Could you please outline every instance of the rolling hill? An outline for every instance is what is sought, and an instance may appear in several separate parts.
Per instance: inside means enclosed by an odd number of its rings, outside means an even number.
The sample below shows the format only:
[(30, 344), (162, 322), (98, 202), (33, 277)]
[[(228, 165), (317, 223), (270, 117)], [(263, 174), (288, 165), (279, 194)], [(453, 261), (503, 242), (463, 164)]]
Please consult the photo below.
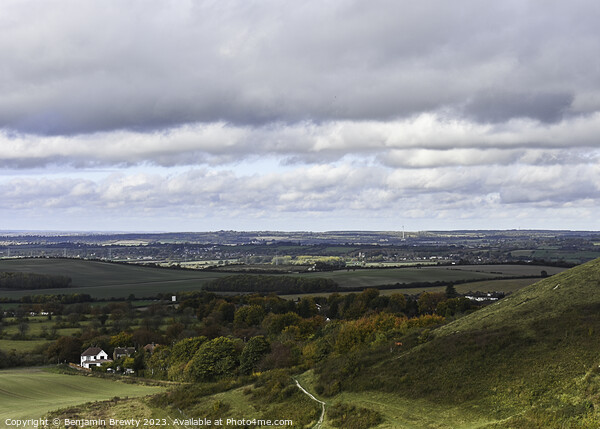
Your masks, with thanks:
[(566, 427), (600, 428), (600, 260), (595, 260), (529, 286), (499, 302), (430, 332), (422, 333), (415, 345), (398, 354), (385, 350), (358, 357), (345, 357), (320, 369), (320, 384), (339, 383), (345, 392), (388, 392), (400, 397), (460, 408), (467, 415), (480, 414), (489, 420), (483, 427), (505, 428)]

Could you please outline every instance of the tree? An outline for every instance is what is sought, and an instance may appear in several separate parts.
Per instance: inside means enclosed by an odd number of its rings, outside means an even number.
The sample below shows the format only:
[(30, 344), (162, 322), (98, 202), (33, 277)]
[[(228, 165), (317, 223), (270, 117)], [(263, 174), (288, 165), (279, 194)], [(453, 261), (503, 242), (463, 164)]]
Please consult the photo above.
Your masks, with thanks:
[(168, 363), (171, 351), (169, 347), (158, 345), (154, 350), (154, 351), (146, 363), (146, 376), (152, 376), (158, 378), (165, 378), (169, 363)]
[(49, 346), (46, 352), (47, 357), (52, 360), (56, 359), (57, 362), (80, 362), (80, 357), (82, 349), (82, 341), (75, 337), (63, 336)]
[(24, 321), (23, 321), (18, 324), (19, 337), (22, 338), (24, 338), (29, 329), (30, 328), (28, 323)]
[(446, 287), (445, 292), (447, 300), (448, 299), (456, 298), (458, 295), (458, 294), (455, 288), (452, 284), (448, 284)]
[(177, 340), (185, 328), (185, 327), (182, 323), (175, 322), (168, 326), (166, 330), (165, 335), (168, 340), (173, 341)]
[(433, 314), (435, 311), (438, 304), (445, 299), (445, 293), (428, 292), (424, 292), (419, 296), (418, 301), (418, 307), (419, 313), (424, 314)]
[(265, 355), (270, 352), (270, 345), (264, 336), (257, 336), (250, 339), (242, 351), (240, 359), (240, 371), (244, 374), (250, 374)]
[(205, 343), (201, 346), (185, 368), (186, 375), (193, 381), (209, 381), (226, 376), (233, 376), (238, 365), (238, 354), (236, 350), (234, 341), (225, 337), (218, 337)]
[(248, 305), (241, 307), (235, 312), (234, 319), (234, 326), (237, 328), (245, 328), (251, 326), (255, 326), (260, 325), (265, 316), (265, 311), (261, 306), (257, 305)]
[(300, 316), (304, 318), (308, 318), (313, 316), (317, 314), (317, 308), (313, 298), (309, 297), (310, 298), (302, 298), (298, 304), (297, 308), (297, 312)]
[(405, 311), (407, 306), (407, 303), (405, 295), (400, 293), (396, 293), (389, 296), (389, 308), (392, 313), (401, 313)]
[(137, 329), (137, 330), (133, 332), (132, 337), (132, 341), (134, 345), (138, 347), (142, 347), (147, 344), (154, 343), (162, 343), (162, 335), (158, 332), (147, 329)]
[(168, 364), (168, 376), (170, 380), (183, 381), (185, 367), (194, 356), (201, 346), (201, 345), (207, 341), (207, 337), (201, 336), (197, 337), (187, 338), (175, 343), (171, 349), (171, 352), (167, 362)]
[(277, 335), (283, 331), (287, 326), (291, 326), (293, 325), (298, 326), (302, 320), (302, 318), (298, 314), (291, 312), (283, 314), (270, 314), (265, 318), (263, 322), (263, 326), (268, 333), (273, 336)]
[(133, 345), (133, 335), (125, 332), (121, 332), (116, 335), (112, 336), (110, 339), (110, 346), (113, 347), (128, 347)]

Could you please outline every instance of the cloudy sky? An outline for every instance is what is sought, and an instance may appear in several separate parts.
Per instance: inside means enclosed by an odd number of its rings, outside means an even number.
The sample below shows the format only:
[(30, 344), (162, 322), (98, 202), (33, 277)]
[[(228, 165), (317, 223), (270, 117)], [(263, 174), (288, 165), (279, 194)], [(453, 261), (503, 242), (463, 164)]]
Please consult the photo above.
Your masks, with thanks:
[(428, 0), (229, 1), (1, 0), (0, 11), (0, 229), (173, 231), (230, 229), (247, 230), (399, 230), (511, 228), (600, 229), (600, 29), (600, 2), (593, 0), (505, 0), (500, 2)]

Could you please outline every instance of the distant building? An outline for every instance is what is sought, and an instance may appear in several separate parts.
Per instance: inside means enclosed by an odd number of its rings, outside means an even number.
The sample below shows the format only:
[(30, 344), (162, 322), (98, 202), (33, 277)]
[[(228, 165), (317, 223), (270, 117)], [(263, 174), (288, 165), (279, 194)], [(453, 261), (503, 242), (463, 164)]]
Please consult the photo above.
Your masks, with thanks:
[(468, 292), (465, 296), (468, 300), (479, 302), (489, 302), (496, 301), (500, 299), (504, 298), (505, 294), (502, 292)]
[(123, 357), (129, 357), (133, 354), (135, 353), (136, 349), (133, 347), (116, 347), (114, 350), (113, 355), (113, 359), (116, 360)]
[(100, 348), (96, 347), (88, 347), (81, 355), (80, 365), (85, 368), (89, 369), (93, 367), (100, 367), (104, 363), (108, 362), (112, 362), (112, 360), (108, 359), (108, 356), (106, 352)]

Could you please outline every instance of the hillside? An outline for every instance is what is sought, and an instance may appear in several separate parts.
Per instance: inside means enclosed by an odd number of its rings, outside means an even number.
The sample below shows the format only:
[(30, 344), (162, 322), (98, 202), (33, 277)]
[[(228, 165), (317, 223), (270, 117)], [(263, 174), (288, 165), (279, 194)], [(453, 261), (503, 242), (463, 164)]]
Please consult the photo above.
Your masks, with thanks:
[[(496, 421), (486, 427), (600, 427), (600, 260), (595, 260), (534, 284), (499, 302), (431, 332), (421, 334), (417, 345), (398, 354), (385, 350), (360, 356), (347, 357), (328, 363), (319, 369), (321, 386), (339, 382), (344, 392), (385, 391), (407, 398), (455, 406), (469, 413), (476, 412)], [(407, 346), (412, 339), (406, 338)]]

